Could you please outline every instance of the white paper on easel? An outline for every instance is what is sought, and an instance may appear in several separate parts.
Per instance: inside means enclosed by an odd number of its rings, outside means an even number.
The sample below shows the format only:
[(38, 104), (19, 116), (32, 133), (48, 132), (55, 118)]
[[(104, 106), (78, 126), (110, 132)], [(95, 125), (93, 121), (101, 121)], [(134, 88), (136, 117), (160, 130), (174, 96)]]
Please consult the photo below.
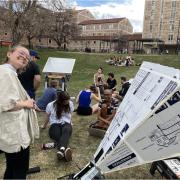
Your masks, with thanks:
[(49, 57), (44, 67), (42, 72), (47, 73), (55, 73), (66, 74), (70, 74), (68, 75), (72, 74), (73, 68), (76, 60), (75, 59), (67, 58), (61, 58), (53, 57)]

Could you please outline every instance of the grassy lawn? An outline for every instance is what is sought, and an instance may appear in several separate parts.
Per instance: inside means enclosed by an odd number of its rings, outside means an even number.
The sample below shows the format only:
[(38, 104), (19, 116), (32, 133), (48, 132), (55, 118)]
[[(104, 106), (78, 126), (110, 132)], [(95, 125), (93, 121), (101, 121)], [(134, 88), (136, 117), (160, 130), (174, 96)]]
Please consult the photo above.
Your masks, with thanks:
[[(73, 151), (73, 161), (68, 163), (63, 161), (59, 162), (56, 157), (56, 150), (40, 151), (40, 143), (51, 141), (48, 136), (48, 129), (41, 130), (40, 138), (31, 147), (30, 167), (40, 166), (42, 172), (28, 176), (29, 179), (55, 179), (58, 177), (63, 176), (70, 173), (78, 172), (79, 168), (83, 168), (92, 158), (101, 140), (95, 137), (89, 136), (87, 129), (90, 123), (96, 119), (96, 115), (85, 117), (76, 115), (76, 113), (73, 113), (73, 133), (71, 138), (70, 145)], [(124, 75), (132, 79), (140, 67), (136, 66), (127, 68), (125, 67), (116, 67), (105, 64), (105, 59), (107, 59), (112, 55), (108, 54), (91, 54), (79, 53), (63, 52), (52, 50), (39, 50), (41, 58), (38, 63), (42, 71), (42, 69), (48, 57), (54, 57), (75, 58), (76, 61), (72, 76), (68, 85), (68, 91), (71, 96), (77, 96), (78, 92), (84, 88), (92, 84), (93, 80), (93, 75), (97, 70), (99, 66), (103, 67), (105, 76), (110, 72), (114, 72), (115, 76), (119, 84), (120, 82), (120, 76)], [(140, 179), (145, 179), (160, 178), (159, 174), (153, 177), (149, 174), (149, 170), (150, 164), (145, 165), (136, 167), (112, 173), (106, 175), (106, 178), (113, 179), (127, 179), (131, 178)], [(156, 55), (132, 55), (137, 63), (141, 63), (142, 61), (146, 61), (155, 62), (160, 64), (174, 67), (180, 69), (180, 56), (172, 55), (164, 55), (160, 56)], [(3, 154), (0, 154), (0, 180), (3, 176), (5, 165), (5, 159)], [(45, 115), (44, 113), (38, 113), (39, 121), (40, 126), (43, 122)], [(41, 84), (41, 88), (38, 90), (37, 94), (39, 97), (42, 93), (44, 85), (44, 78), (42, 73), (43, 80)], [(0, 59), (5, 56), (6, 49), (0, 49)], [(120, 89), (120, 84), (117, 88)]]

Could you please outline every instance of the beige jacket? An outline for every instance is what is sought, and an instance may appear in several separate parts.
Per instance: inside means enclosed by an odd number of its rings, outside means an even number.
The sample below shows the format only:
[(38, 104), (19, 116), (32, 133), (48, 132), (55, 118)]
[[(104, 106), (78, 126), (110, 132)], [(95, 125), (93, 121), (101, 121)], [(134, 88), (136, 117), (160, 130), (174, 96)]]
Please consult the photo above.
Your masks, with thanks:
[(38, 138), (39, 136), (39, 130), (37, 118), (36, 113), (34, 110), (30, 109), (23, 109), (16, 111), (8, 111), (14, 107), (17, 101), (21, 100), (25, 100), (29, 98), (28, 94), (26, 92), (22, 86), (15, 72), (14, 72), (10, 69), (1, 65), (0, 66), (0, 119), (0, 150), (4, 151), (5, 152), (11, 153), (20, 151), (21, 147), (23, 148), (27, 148), (30, 144), (30, 142), (34, 142), (34, 138)]

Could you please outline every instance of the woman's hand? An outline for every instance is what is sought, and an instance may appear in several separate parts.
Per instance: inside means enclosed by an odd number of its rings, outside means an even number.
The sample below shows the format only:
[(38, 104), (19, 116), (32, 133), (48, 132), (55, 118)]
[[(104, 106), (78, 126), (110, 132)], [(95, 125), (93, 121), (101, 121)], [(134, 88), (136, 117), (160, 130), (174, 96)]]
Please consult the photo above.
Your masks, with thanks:
[(10, 111), (15, 111), (20, 110), (24, 108), (33, 109), (35, 109), (35, 106), (36, 104), (34, 99), (29, 99), (25, 100), (17, 101), (15, 106), (12, 110), (11, 108)]
[(36, 105), (36, 103), (34, 99), (28, 99), (22, 102), (23, 104), (24, 102), (24, 108), (34, 109)]
[(45, 125), (41, 125), (40, 128), (40, 129), (44, 130), (42, 129), (46, 129), (46, 126)]

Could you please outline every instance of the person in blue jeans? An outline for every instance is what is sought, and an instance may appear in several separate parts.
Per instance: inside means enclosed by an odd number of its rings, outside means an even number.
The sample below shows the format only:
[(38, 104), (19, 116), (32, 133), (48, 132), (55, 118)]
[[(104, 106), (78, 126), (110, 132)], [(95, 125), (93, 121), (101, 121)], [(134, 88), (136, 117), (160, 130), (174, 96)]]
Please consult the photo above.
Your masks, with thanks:
[[(53, 146), (55, 147), (56, 146), (58, 150), (57, 152), (57, 156), (59, 160), (64, 159), (64, 157), (66, 161), (71, 161), (72, 159), (72, 152), (70, 148), (68, 147), (70, 136), (71, 138), (72, 130), (72, 122), (71, 124), (72, 118), (72, 113), (74, 110), (74, 106), (72, 101), (70, 101), (70, 97), (67, 92), (63, 91), (59, 91), (61, 92), (58, 92), (57, 99), (47, 105), (46, 110), (47, 117), (45, 122), (42, 128), (45, 129), (49, 121), (50, 124), (49, 133), (50, 138), (54, 140)], [(53, 148), (52, 147), (48, 142), (47, 144), (43, 144), (43, 149)]]
[(37, 107), (36, 110), (41, 111), (45, 111), (46, 109), (47, 104), (55, 100), (57, 96), (57, 81), (51, 81), (50, 83), (50, 87), (46, 88), (42, 96), (38, 99), (36, 103)]
[[(91, 101), (94, 100), (98, 102), (100, 102), (101, 98), (100, 92), (98, 86), (97, 88), (94, 86), (90, 86), (89, 89), (87, 89), (80, 91), (77, 97), (76, 101), (78, 104), (77, 110), (77, 114), (82, 115), (89, 115), (93, 114), (98, 111), (98, 104), (96, 104), (92, 106), (91, 105)], [(98, 96), (95, 95), (96, 91), (96, 88), (98, 92)]]

